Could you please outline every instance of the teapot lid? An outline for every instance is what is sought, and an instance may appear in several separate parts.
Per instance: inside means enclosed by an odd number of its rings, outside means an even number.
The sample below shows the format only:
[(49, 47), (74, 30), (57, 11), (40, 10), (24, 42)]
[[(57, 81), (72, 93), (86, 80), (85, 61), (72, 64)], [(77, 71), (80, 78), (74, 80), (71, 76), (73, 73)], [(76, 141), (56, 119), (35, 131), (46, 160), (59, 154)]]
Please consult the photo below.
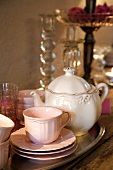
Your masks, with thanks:
[(52, 91), (56, 93), (62, 93), (73, 94), (77, 94), (84, 93), (90, 90), (91, 90), (91, 86), (89, 85), (87, 81), (86, 81), (82, 78), (78, 76), (74, 75), (74, 73), (75, 69), (70, 67), (66, 68), (64, 68), (65, 74), (58, 77), (51, 82), (48, 86), (48, 90)]

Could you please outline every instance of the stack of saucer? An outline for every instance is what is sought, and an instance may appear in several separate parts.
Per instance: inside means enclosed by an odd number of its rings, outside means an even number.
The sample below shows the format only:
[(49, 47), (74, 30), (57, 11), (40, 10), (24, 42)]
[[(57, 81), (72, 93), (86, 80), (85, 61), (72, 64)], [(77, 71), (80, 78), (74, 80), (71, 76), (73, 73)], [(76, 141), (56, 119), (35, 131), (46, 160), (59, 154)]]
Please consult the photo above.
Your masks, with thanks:
[(17, 115), (18, 121), (19, 119), (22, 123), (24, 121), (23, 112), (24, 110), (29, 108), (34, 107), (34, 101), (31, 95), (29, 94), (33, 91), (37, 92), (40, 96), (42, 96), (44, 92), (41, 90), (37, 90), (39, 89), (34, 90), (30, 89), (32, 90), (20, 90), (18, 96), (19, 101), (18, 102), (18, 108)]
[(31, 142), (27, 137), (25, 132), (25, 128), (22, 128), (12, 133), (10, 139), (11, 146), (14, 152), (19, 155), (23, 157), (30, 158), (30, 159), (43, 160), (48, 160), (60, 158), (67, 156), (73, 153), (77, 148), (77, 143), (76, 138), (74, 134), (71, 130), (64, 128), (62, 130), (60, 135), (57, 140), (51, 143), (46, 145), (47, 144), (36, 144)]
[(17, 117), (20, 121), (24, 121), (23, 112), (25, 109), (29, 108), (34, 106), (34, 104), (32, 96), (31, 97), (30, 92), (33, 90), (21, 90), (19, 91), (18, 100), (19, 98), (18, 105), (18, 112)]

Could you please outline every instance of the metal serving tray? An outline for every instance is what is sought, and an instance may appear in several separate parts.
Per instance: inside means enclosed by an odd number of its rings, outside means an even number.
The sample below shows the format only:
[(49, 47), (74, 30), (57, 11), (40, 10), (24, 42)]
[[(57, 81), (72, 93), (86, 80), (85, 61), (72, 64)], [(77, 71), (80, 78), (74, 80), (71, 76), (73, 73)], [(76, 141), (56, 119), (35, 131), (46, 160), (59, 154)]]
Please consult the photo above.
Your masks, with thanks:
[(43, 161), (30, 159), (22, 157), (16, 154), (15, 153), (11, 154), (11, 156), (9, 160), (7, 169), (10, 170), (45, 170), (57, 168), (59, 169), (62, 165), (69, 164), (70, 161), (75, 160), (79, 157), (81, 156), (93, 148), (101, 139), (105, 133), (105, 129), (104, 125), (98, 122), (93, 126), (93, 127), (86, 135), (79, 137), (77, 137), (78, 147), (76, 151), (70, 155), (63, 158), (55, 159), (56, 160)]

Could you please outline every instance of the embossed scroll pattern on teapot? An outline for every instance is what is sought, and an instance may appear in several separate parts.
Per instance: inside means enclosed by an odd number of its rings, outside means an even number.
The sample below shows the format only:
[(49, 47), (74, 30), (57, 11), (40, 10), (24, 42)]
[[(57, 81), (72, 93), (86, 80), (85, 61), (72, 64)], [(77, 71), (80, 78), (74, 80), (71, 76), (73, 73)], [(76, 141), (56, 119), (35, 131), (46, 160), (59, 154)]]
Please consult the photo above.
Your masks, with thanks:
[[(31, 92), (32, 97), (33, 95), (34, 101), (34, 106), (39, 106), (43, 105), (56, 107), (69, 112), (71, 113), (71, 120), (66, 127), (70, 129), (77, 135), (75, 136), (79, 136), (83, 135), (88, 132), (88, 131), (98, 120), (101, 114), (102, 108), (102, 103), (106, 97), (108, 93), (108, 86), (104, 83), (100, 83), (95, 86), (89, 84), (82, 78), (74, 75), (74, 69), (69, 67), (68, 68), (64, 68), (65, 74), (58, 77), (51, 82), (45, 90), (45, 103), (42, 102), (38, 94), (34, 92)], [(99, 95), (99, 90), (101, 87), (102, 93), (101, 98)]]

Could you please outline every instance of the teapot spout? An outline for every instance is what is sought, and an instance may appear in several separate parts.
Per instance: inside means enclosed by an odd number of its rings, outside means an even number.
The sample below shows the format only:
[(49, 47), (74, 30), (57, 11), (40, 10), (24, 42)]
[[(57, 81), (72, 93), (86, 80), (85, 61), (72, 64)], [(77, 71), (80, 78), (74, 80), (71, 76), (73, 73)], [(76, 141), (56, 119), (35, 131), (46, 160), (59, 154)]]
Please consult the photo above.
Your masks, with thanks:
[(30, 94), (33, 98), (34, 102), (34, 106), (44, 106), (46, 104), (44, 103), (43, 103), (39, 95), (40, 94), (35, 93), (37, 92), (32, 91)]

